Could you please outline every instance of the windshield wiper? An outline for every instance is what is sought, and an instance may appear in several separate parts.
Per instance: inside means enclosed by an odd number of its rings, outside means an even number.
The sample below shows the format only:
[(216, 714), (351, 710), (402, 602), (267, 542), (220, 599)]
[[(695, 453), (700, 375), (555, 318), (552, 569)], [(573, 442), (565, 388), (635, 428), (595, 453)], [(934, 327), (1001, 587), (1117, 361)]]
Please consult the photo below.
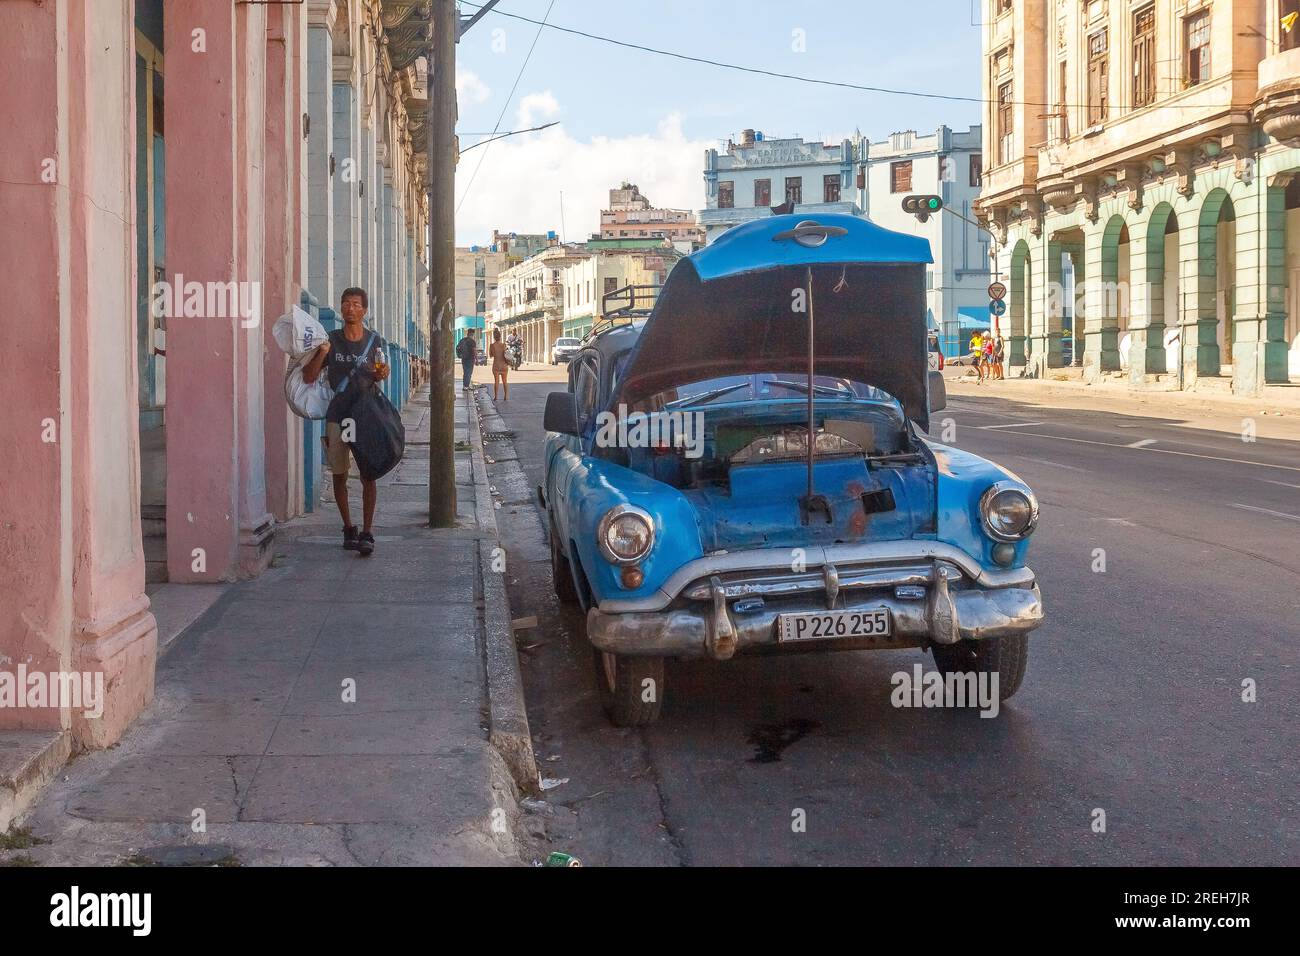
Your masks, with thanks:
[[(761, 384), (779, 385), (808, 394), (808, 383), (782, 380), (766, 380)], [(837, 395), (852, 394), (851, 389), (821, 385), (813, 385), (813, 389), (816, 393)]]
[(749, 382), (743, 382), (721, 387), (696, 395), (684, 397), (664, 404), (664, 409), (680, 405), (685, 406), (711, 400), (738, 389), (748, 386)]

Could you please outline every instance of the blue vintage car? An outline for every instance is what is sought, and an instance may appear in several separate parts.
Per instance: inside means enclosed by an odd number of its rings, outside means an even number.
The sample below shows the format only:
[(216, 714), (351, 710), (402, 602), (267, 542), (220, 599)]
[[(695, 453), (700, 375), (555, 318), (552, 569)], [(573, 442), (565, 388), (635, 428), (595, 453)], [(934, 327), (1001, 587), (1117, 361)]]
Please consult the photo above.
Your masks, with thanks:
[(1017, 476), (987, 460), (921, 436), (946, 400), (941, 373), (928, 371), (924, 265), (932, 261), (927, 240), (889, 231), (858, 217), (780, 215), (735, 227), (673, 268), (650, 315), (607, 326), (589, 337), (570, 363), (570, 389), (547, 396), (544, 501), (548, 518), (554, 585), (559, 599), (582, 607), (606, 712), (618, 726), (654, 721), (664, 700), (664, 660), (672, 656), (726, 660), (742, 652), (916, 647), (930, 649), (941, 672), (996, 672), (1002, 700), (1016, 692), (1025, 671), (1028, 633), (1042, 622), (1041, 593), (1024, 559), (1039, 511), (1033, 492)]

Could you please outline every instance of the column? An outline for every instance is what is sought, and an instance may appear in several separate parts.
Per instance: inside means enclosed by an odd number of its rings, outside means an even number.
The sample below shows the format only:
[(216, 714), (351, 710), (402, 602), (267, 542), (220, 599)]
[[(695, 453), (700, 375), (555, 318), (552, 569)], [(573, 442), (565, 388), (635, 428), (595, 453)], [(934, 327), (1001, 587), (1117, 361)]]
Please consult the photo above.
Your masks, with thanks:
[(1123, 220), (1116, 219), (1109, 222), (1085, 227), (1083, 257), (1087, 279), (1084, 283), (1080, 318), (1083, 322), (1085, 345), (1083, 357), (1085, 379), (1094, 380), (1099, 373), (1119, 370), (1119, 334), (1118, 239)]
[(1218, 376), (1221, 365), (1220, 351), (1217, 341), (1217, 215), (1207, 223), (1201, 222), (1203, 206), (1198, 206), (1189, 218), (1191, 223), (1180, 230), (1179, 238), (1181, 307), (1179, 311), (1181, 327), (1181, 355), (1184, 385), (1195, 383), (1198, 376)]
[(333, 204), (332, 267), (334, 287), (329, 291), (329, 299), (320, 298), (322, 306), (337, 310), (342, 289), (357, 285), (360, 275), (360, 236), (361, 222), (358, 182), (360, 178), (358, 114), (356, 89), (352, 82), (353, 58), (334, 55), (332, 72), (332, 132), (334, 171), (332, 182)]
[(294, 493), (301, 455), (301, 443), (296, 422), (301, 420), (288, 407), (281, 387), (287, 370), (287, 357), (271, 336), (275, 320), (298, 303), (298, 289), (293, 277), (293, 223), (297, 213), (293, 200), (293, 155), (297, 148), (298, 117), (291, 96), (294, 31), (289, 28), (293, 15), (285, 5), (267, 6), (265, 144), (261, 163), (265, 185), (263, 315), (263, 381), (267, 386), (264, 395), (265, 475), (267, 508), (281, 522), (299, 513), (300, 494)]
[(1063, 291), (1060, 245), (1045, 238), (1048, 230), (1045, 226), (1044, 235), (1036, 255), (1031, 255), (1032, 283), (1035, 298), (1033, 320), (1029, 330), (1030, 354), (1028, 365), (1034, 375), (1044, 376), (1047, 368), (1061, 367), (1063, 363), (1061, 330), (1063, 326)]
[(373, 306), (376, 290), (373, 271), (375, 221), (374, 210), (375, 184), (373, 151), (373, 131), (367, 119), (368, 110), (365, 104), (365, 93), (367, 82), (363, 79), (357, 93), (360, 100), (360, 122), (357, 149), (358, 183), (358, 233), (359, 251), (357, 261), (358, 270), (351, 284), (365, 288)]
[(9, 344), (6, 368), (11, 467), (0, 502), (0, 517), (7, 544), (0, 549), (5, 611), (0, 617), (0, 666), (6, 671), (75, 672), (103, 689), (102, 714), (87, 716), (88, 707), (0, 708), (0, 729), (70, 730), (75, 748), (111, 745), (152, 697), (157, 628), (145, 593), (139, 509), (138, 374), (136, 349), (134, 39), (132, 3), (116, 0), (91, 5), (62, 1), (8, 5), (0, 38), (0, 82), (11, 117), (6, 147), (0, 154), (0, 202), (8, 228), (0, 232), (0, 259), (16, 270), (8, 289), (10, 315), (30, 318)]
[(1237, 313), (1233, 346), (1233, 392), (1240, 395), (1257, 396), (1265, 384), (1288, 381), (1288, 344), (1285, 338), (1287, 281), (1286, 273), (1285, 192), (1290, 182), (1300, 171), (1292, 171), (1270, 176), (1258, 175), (1248, 196), (1236, 202), (1237, 280)]
[(309, 13), (307, 71), (307, 94), (309, 123), (307, 174), (308, 183), (307, 286), (320, 303), (331, 305), (336, 301), (334, 251), (335, 247), (334, 178), (331, 167), (332, 152), (336, 144), (334, 125), (335, 108), (334, 99), (332, 37), (335, 10), (332, 2), (310, 6)]
[[(395, 210), (393, 196), (392, 170), (386, 167), (382, 172), (383, 184), (381, 197), (382, 287), (382, 310), (380, 314), (383, 324), (383, 333), (389, 344), (389, 365), (396, 365), (396, 350), (398, 340), (395, 291), (396, 275)], [(390, 400), (399, 403), (396, 378), (391, 375), (385, 384)], [(391, 161), (391, 146), (388, 150)]]
[(1132, 385), (1141, 385), (1152, 376), (1166, 372), (1166, 355), (1163, 342), (1165, 329), (1164, 278), (1164, 227), (1167, 220), (1163, 215), (1153, 229), (1150, 219), (1130, 229), (1130, 331), (1131, 336), (1129, 380)]
[[(263, 336), (260, 320), (231, 307), (234, 300), (256, 302), (252, 294), (263, 280), (264, 191), (258, 168), (264, 145), (265, 113), (266, 5), (221, 6), (201, 0), (178, 0), (167, 7), (166, 34), (168, 94), (165, 107), (169, 146), (166, 180), (169, 271), (179, 277), (168, 333), (169, 376), (179, 385), (168, 392), (167, 550), (169, 579), (174, 582), (227, 580), (256, 573), (269, 560), (274, 520), (267, 510), (264, 479)], [(194, 30), (203, 30), (204, 49), (194, 49)]]

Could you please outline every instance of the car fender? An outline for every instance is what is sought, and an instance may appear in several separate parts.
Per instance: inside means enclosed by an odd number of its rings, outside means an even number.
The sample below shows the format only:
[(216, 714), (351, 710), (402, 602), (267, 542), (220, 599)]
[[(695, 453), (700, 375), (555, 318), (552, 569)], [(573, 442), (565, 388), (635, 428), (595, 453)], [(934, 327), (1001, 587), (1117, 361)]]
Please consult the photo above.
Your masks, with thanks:
[[(681, 492), (669, 485), (609, 461), (583, 455), (572, 470), (565, 500), (556, 507), (564, 513), (566, 554), (571, 555), (575, 549), (596, 603), (609, 597), (634, 598), (653, 594), (682, 564), (703, 556), (699, 527), (694, 510)], [(600, 552), (596, 537), (600, 521), (609, 510), (618, 504), (629, 504), (644, 510), (654, 522), (655, 540), (650, 552), (638, 565), (645, 577), (639, 588), (624, 588), (621, 578), (621, 568), (607, 560)]]
[[(992, 548), (997, 542), (988, 535), (980, 510), (980, 498), (989, 487), (999, 481), (1013, 481), (1029, 488), (1028, 484), (1011, 471), (977, 455), (951, 446), (925, 441), (935, 458), (938, 478), (937, 525), (937, 539), (961, 548), (989, 568), (1008, 567), (992, 561)], [(1018, 568), (1024, 566), (1029, 542), (1027, 538), (1015, 544), (1016, 558), (1009, 567)]]

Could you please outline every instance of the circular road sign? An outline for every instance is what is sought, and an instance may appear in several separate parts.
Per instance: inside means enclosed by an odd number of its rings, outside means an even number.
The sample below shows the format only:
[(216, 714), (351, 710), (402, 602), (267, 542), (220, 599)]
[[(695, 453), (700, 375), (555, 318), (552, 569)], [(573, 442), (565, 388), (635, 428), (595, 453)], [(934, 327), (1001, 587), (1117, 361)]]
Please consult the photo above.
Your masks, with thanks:
[(988, 290), (989, 298), (993, 300), (1004, 299), (1007, 291), (1006, 287), (1004, 283), (995, 281), (989, 285)]
[(990, 301), (989, 310), (993, 316), (1001, 316), (1005, 314), (1006, 310), (1006, 304), (1004, 300), (1000, 299), (994, 299)]

